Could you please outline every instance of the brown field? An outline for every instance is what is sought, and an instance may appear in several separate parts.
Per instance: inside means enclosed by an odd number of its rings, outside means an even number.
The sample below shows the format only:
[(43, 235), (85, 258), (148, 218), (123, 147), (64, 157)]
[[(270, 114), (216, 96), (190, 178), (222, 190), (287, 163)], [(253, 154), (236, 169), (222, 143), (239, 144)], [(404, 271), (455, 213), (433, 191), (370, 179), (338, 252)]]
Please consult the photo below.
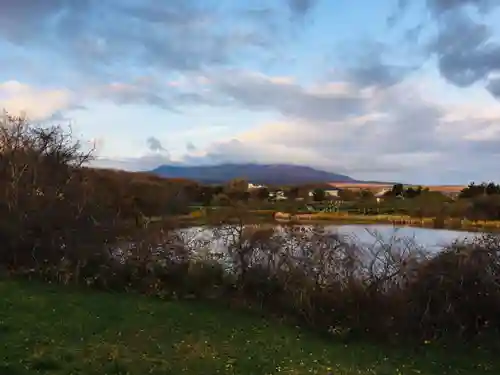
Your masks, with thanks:
[(378, 191), (385, 188), (389, 188), (393, 186), (389, 184), (385, 184), (363, 183), (341, 182), (336, 182), (338, 183), (329, 183), (328, 185), (342, 189), (361, 190), (367, 190)]
[(466, 185), (436, 185), (432, 186), (425, 186), (428, 187), (430, 191), (436, 191), (454, 193), (452, 192), (458, 193), (466, 187)]
[[(363, 183), (341, 182), (334, 183), (329, 183), (328, 185), (342, 189), (362, 190), (363, 189), (374, 191), (378, 191), (386, 188), (390, 188), (393, 186), (391, 184)], [(464, 185), (422, 185), (422, 187), (427, 188), (431, 191), (436, 191), (450, 193), (458, 193), (467, 186)], [(407, 186), (418, 186), (416, 185), (404, 185)]]

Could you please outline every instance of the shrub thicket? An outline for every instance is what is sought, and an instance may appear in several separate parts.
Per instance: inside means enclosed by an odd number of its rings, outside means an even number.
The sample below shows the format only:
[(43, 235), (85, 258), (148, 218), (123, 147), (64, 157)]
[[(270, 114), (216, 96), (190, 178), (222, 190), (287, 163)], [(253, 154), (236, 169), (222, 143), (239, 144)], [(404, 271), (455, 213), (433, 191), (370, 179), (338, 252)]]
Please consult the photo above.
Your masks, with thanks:
[(227, 251), (215, 252), (210, 249), (211, 242), (196, 240), (187, 234), (161, 224), (138, 228), (130, 219), (145, 209), (155, 210), (150, 197), (158, 192), (166, 208), (174, 200), (180, 201), (179, 189), (167, 190), (163, 197), (154, 186), (163, 186), (163, 182), (151, 180), (148, 188), (138, 189), (123, 178), (113, 178), (83, 167), (90, 157), (61, 126), (44, 128), (29, 125), (25, 119), (5, 116), (0, 125), (0, 267), (9, 273), (64, 283), (75, 283), (108, 290), (138, 292), (165, 298), (207, 298), (247, 304), (290, 318), (330, 335), (368, 336), (385, 339), (403, 337), (424, 338), (451, 336), (467, 338), (500, 329), (500, 241), (493, 235), (465, 244), (455, 244), (437, 255), (428, 254), (412, 244), (393, 244), (379, 243), (369, 248), (352, 245), (339, 236), (323, 232), (320, 228), (274, 227), (249, 225), (251, 218), (243, 203), (232, 204), (230, 199), (224, 209), (214, 211), (210, 218), (215, 226), (214, 236), (226, 245)]

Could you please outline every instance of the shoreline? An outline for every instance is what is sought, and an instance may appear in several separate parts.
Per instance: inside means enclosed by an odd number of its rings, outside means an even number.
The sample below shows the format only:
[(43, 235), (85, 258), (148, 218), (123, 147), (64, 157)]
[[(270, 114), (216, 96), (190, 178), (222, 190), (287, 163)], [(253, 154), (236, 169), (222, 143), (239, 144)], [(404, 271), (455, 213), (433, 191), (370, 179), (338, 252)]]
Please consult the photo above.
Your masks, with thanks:
[[(352, 215), (333, 213), (318, 213), (290, 215), (290, 218), (284, 219), (273, 219), (271, 210), (250, 210), (254, 215), (255, 223), (252, 219), (252, 223), (287, 224), (306, 225), (310, 224), (317, 225), (360, 225), (387, 224), (397, 226), (404, 226), (433, 229), (442, 229), (462, 231), (481, 232), (500, 232), (500, 221), (486, 221), (482, 220), (474, 221), (464, 219), (450, 218), (446, 218), (438, 223), (435, 221), (440, 219), (430, 217), (424, 218), (417, 218), (408, 216), (394, 215)], [(183, 226), (190, 225), (205, 225), (210, 223), (205, 215), (198, 212), (190, 214), (175, 217)]]

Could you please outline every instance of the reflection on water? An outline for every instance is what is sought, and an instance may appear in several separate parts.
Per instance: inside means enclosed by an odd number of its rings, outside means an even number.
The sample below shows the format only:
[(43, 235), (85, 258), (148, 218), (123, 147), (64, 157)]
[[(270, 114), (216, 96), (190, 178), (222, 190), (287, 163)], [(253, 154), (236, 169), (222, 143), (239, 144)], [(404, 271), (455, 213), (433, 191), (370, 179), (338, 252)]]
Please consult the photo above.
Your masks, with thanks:
[[(438, 251), (444, 247), (456, 241), (466, 240), (470, 240), (480, 235), (480, 233), (449, 230), (445, 229), (436, 229), (409, 227), (397, 227), (390, 225), (371, 225), (356, 224), (352, 225), (327, 225), (322, 228), (328, 233), (337, 233), (341, 235), (349, 242), (368, 247), (378, 244), (408, 245), (417, 246), (428, 251)], [(194, 241), (203, 241), (213, 250), (222, 250), (224, 246), (223, 242), (219, 239), (214, 238), (212, 230), (208, 228), (198, 227), (193, 227), (181, 230)]]
[(375, 243), (377, 239), (384, 243), (393, 243), (408, 240), (417, 245), (430, 251), (435, 251), (439, 250), (455, 241), (470, 240), (482, 234), (481, 233), (449, 230), (445, 229), (435, 229), (412, 227), (405, 226), (403, 227), (397, 227), (390, 225), (330, 225), (325, 227), (327, 231), (337, 232), (365, 245), (369, 245)]

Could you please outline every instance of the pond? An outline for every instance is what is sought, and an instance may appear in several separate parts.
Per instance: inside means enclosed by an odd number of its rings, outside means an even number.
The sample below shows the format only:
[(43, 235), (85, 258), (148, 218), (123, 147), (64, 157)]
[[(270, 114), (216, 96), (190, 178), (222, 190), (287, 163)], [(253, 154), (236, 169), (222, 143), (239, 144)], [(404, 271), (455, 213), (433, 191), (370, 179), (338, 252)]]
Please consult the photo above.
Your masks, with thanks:
[[(380, 244), (406, 245), (410, 243), (414, 246), (433, 252), (437, 252), (455, 241), (471, 240), (480, 235), (482, 233), (439, 229), (420, 228), (416, 227), (385, 225), (375, 224), (371, 225), (361, 224), (353, 224), (349, 225), (326, 225), (322, 226), (326, 233), (337, 233), (343, 237), (347, 242), (358, 244), (368, 247)], [(196, 240), (212, 242), (211, 248), (221, 250), (222, 243), (214, 239), (212, 230), (210, 228), (198, 227), (187, 228), (182, 230), (189, 237)], [(306, 224), (300, 227), (307, 227)]]
[(481, 233), (443, 229), (432, 229), (406, 226), (378, 225), (327, 225), (326, 229), (346, 236), (354, 241), (369, 245), (377, 241), (384, 243), (397, 243), (403, 241), (410, 241), (415, 244), (428, 250), (438, 251), (456, 241), (471, 240), (481, 235)]

